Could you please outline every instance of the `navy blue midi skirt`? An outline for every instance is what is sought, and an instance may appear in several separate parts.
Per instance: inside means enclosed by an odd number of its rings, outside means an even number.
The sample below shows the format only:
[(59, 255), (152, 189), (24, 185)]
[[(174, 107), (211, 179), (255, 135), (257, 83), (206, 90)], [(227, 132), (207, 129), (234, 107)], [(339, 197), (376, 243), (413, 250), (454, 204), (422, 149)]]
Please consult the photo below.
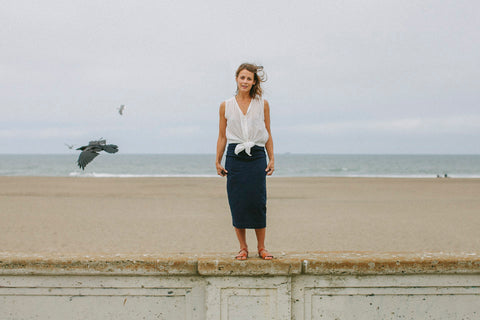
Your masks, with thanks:
[(240, 229), (258, 229), (266, 227), (266, 202), (267, 198), (266, 187), (266, 174), (265, 170), (267, 165), (265, 151), (264, 147), (255, 146), (251, 148), (251, 157), (243, 151), (236, 155), (234, 151), (237, 144), (229, 144), (227, 149), (225, 167), (227, 171), (227, 192), (232, 218), (233, 226)]

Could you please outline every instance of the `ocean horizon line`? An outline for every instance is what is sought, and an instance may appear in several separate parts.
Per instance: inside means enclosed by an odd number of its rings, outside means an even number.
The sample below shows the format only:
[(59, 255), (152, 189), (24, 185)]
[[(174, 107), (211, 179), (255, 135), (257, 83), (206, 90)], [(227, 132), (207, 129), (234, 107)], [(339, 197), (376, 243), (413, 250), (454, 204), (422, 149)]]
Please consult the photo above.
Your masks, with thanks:
[[(420, 155), (386, 154), (382, 155), (362, 154), (276, 154), (274, 176), (290, 177), (408, 177), (412, 178), (449, 177), (480, 178), (480, 155)], [(85, 170), (80, 169), (77, 162), (78, 153), (71, 153), (63, 154), (0, 154), (0, 176), (72, 176), (153, 177), (209, 177), (216, 176), (215, 161), (215, 155), (210, 153), (198, 154), (116, 154), (102, 153), (86, 166)]]
[[(122, 174), (118, 174), (95, 172), (82, 173), (80, 172), (71, 172), (67, 175), (21, 175), (6, 175), (0, 174), (0, 177), (20, 177), (43, 178), (120, 178), (124, 179), (135, 178), (217, 178), (221, 179), (225, 178), (215, 174), (132, 174), (126, 173)], [(431, 175), (426, 174), (422, 175), (384, 175), (380, 174), (350, 175), (289, 175), (280, 175), (275, 173), (271, 176), (267, 176), (267, 179), (274, 178), (361, 178), (402, 179), (480, 179), (480, 174), (476, 175), (449, 175), (448, 177)]]
[[(480, 156), (480, 153), (312, 153), (290, 152), (275, 152), (275, 155), (293, 155), (310, 156), (308, 155), (317, 156), (418, 156)], [(216, 153), (147, 153), (119, 152), (118, 155), (173, 155), (177, 156), (182, 155), (199, 155), (208, 156), (206, 155), (216, 156)], [(17, 156), (30, 155), (35, 156), (52, 155), (56, 156), (63, 155), (72, 155), (72, 153), (66, 152), (60, 153), (0, 153), (0, 156), (9, 156), (7, 155)], [(79, 153), (75, 151), (78, 156)]]

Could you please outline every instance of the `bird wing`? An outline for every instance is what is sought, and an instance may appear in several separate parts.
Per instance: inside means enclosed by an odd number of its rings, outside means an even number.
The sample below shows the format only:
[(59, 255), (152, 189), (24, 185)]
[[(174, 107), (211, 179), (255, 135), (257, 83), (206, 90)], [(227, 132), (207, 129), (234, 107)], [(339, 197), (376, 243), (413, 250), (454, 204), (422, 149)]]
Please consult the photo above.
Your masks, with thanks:
[(79, 167), (83, 170), (84, 170), (85, 166), (93, 160), (99, 153), (96, 152), (90, 149), (83, 150), (80, 154), (77, 162)]
[(124, 112), (125, 106), (123, 105), (121, 105), (119, 109), (118, 108), (120, 115), (123, 115), (123, 110)]
[(114, 153), (118, 152), (118, 146), (113, 144), (107, 144), (109, 145), (102, 146), (104, 151), (108, 152), (109, 153)]

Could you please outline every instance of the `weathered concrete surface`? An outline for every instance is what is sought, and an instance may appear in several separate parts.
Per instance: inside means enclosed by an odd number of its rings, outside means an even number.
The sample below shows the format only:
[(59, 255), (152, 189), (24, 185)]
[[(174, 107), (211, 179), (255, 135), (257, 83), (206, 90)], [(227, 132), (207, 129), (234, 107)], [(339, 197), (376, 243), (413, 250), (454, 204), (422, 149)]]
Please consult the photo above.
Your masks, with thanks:
[(480, 253), (379, 253), (357, 252), (326, 252), (274, 254), (278, 257), (270, 262), (251, 257), (246, 261), (237, 261), (230, 255), (221, 254), (199, 255), (88, 255), (22, 255), (3, 252), (0, 256), (0, 319), (150, 319), (297, 319), (478, 319), (480, 315)]
[(300, 258), (291, 258), (287, 256), (281, 256), (271, 261), (265, 260), (258, 258), (250, 258), (246, 261), (241, 261), (233, 259), (231, 256), (222, 255), (218, 257), (201, 257), (198, 261), (198, 271), (200, 275), (207, 276), (279, 276), (300, 274), (302, 271), (302, 263)]
[[(393, 274), (421, 274), (444, 273), (480, 273), (480, 255), (477, 253), (385, 253), (363, 252), (337, 252), (333, 253), (312, 253), (308, 256), (300, 255), (303, 262), (303, 274), (360, 274), (365, 275), (370, 274), (374, 275)], [(295, 255), (290, 258), (294, 259)]]
[(199, 277), (173, 276), (133, 276), (129, 273), (124, 276), (84, 275), (50, 275), (46, 276), (36, 275), (0, 275), (0, 319), (4, 320), (47, 319), (76, 319), (80, 320), (91, 319), (204, 319), (205, 309), (204, 297), (205, 287), (205, 280)]
[(292, 319), (380, 319), (407, 319), (411, 320), (422, 319), (461, 319), (468, 320), (479, 319), (480, 313), (480, 274), (444, 274), (377, 275), (364, 275), (360, 276), (342, 275), (302, 275), (295, 277), (292, 283)]
[(109, 256), (103, 255), (80, 256), (74, 255), (20, 255), (16, 254), (0, 253), (0, 274), (52, 274), (56, 275), (63, 274), (82, 274), (93, 275), (97, 274), (116, 275), (126, 275), (130, 274), (141, 275), (197, 275), (197, 270), (198, 258), (194, 256), (172, 255), (157, 255), (159, 256), (145, 255), (138, 256), (132, 255), (113, 255)]
[(329, 274), (372, 275), (394, 274), (471, 273), (480, 273), (480, 253), (386, 253), (364, 252), (318, 252), (304, 253), (274, 254), (276, 258), (270, 261), (263, 260), (259, 258), (250, 258), (245, 261), (236, 261), (232, 255), (222, 254), (184, 255), (180, 254), (174, 255), (90, 255), (86, 256), (78, 255), (23, 255), (12, 253), (0, 252), (0, 274), (97, 274), (114, 275), (118, 274), (155, 275), (191, 275), (214, 276), (272, 276), (305, 274), (314, 275)]

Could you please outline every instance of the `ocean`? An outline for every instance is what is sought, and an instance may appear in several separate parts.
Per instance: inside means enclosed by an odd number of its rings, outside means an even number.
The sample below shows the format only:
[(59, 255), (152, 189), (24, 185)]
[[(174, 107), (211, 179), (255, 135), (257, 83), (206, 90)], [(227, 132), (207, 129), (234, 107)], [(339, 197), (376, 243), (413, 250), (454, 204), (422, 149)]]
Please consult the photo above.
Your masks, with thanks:
[[(89, 164), (84, 171), (78, 168), (76, 162), (79, 153), (55, 155), (23, 155), (0, 154), (0, 176), (41, 176), (66, 177), (216, 177), (216, 172), (214, 164), (215, 154), (108, 154), (102, 153)], [(450, 177), (457, 178), (480, 178), (480, 155), (325, 155), (303, 154), (276, 154), (275, 171), (273, 176), (280, 177), (389, 177), (412, 178), (435, 178), (446, 174)]]

